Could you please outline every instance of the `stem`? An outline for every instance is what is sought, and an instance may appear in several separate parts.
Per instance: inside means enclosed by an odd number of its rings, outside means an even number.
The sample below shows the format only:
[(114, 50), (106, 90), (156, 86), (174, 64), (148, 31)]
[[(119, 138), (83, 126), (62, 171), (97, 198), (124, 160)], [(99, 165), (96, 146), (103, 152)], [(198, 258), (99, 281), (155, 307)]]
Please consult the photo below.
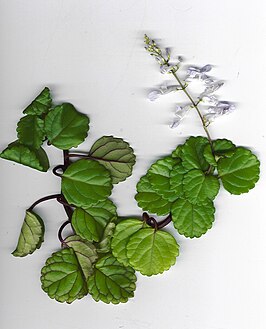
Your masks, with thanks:
[(193, 106), (196, 110), (199, 116), (206, 134), (210, 145), (213, 152), (213, 149), (212, 140), (210, 135), (203, 117), (198, 107), (199, 102), (196, 103), (186, 89), (182, 82), (177, 75), (176, 72), (171, 72), (172, 74), (175, 78), (179, 84), (182, 88), (182, 89), (191, 102)]
[(63, 245), (64, 241), (64, 240), (62, 236), (63, 229), (69, 224), (71, 223), (70, 220), (68, 220), (64, 222), (60, 227), (58, 231), (58, 238), (59, 240)]
[(38, 204), (51, 199), (56, 199), (60, 197), (62, 195), (60, 194), (53, 194), (55, 195), (50, 195), (42, 198), (33, 203), (28, 209), (28, 211), (32, 211), (34, 208), (34, 207), (38, 205)]
[(145, 211), (142, 216), (143, 220), (150, 226), (153, 228), (157, 229), (161, 229), (169, 224), (172, 220), (171, 212), (164, 220), (160, 221), (162, 222), (158, 222), (154, 219), (156, 218), (150, 217)]

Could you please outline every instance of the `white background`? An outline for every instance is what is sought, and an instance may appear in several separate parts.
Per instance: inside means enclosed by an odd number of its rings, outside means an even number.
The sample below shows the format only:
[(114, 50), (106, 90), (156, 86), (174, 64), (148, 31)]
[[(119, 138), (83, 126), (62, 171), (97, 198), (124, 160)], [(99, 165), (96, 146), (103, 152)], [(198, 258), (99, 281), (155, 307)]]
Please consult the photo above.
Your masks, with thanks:
[[(38, 198), (60, 191), (60, 181), (51, 172), (42, 173), (1, 159), (1, 216), (0, 229), (1, 271), (0, 290), (1, 312), (0, 323), (2, 328), (13, 329), (81, 329), (85, 328), (132, 329), (266, 329), (266, 321), (262, 314), (265, 310), (266, 244), (265, 192), (266, 180), (265, 102), (266, 44), (266, 3), (262, 0), (248, 2), (232, 0), (215, 1), (211, 0), (170, 0), (166, 1), (152, 0), (60, 0), (0, 0), (1, 84), (0, 106), (1, 110), (0, 131), (1, 149), (16, 138), (16, 125), (25, 107), (47, 84), (51, 89), (55, 102), (70, 101), (82, 112), (90, 116), (91, 122), (89, 137), (80, 148), (86, 151), (95, 140), (103, 135), (116, 135), (130, 142), (137, 156), (137, 163), (131, 178), (115, 187), (113, 198), (117, 204), (120, 215), (140, 215), (141, 211), (134, 200), (135, 186), (139, 178), (156, 159), (170, 152), (189, 135), (205, 135), (196, 113), (191, 113), (176, 131), (169, 128), (176, 102), (185, 100), (179, 94), (169, 95), (152, 104), (146, 99), (147, 92), (167, 78), (159, 73), (157, 64), (143, 49), (143, 34), (147, 33), (160, 41), (162, 46), (170, 46), (175, 55), (183, 55), (187, 64), (214, 64), (213, 75), (226, 82), (219, 92), (221, 99), (233, 101), (238, 105), (234, 114), (218, 120), (209, 127), (213, 138), (225, 137), (256, 152), (261, 161), (261, 178), (255, 189), (243, 196), (232, 196), (222, 189), (216, 201), (216, 220), (212, 230), (200, 239), (185, 239), (170, 228), (181, 247), (181, 254), (174, 266), (165, 274), (149, 278), (139, 275), (135, 297), (126, 304), (115, 306), (94, 302), (89, 296), (70, 305), (62, 304), (48, 298), (40, 287), (39, 274), (46, 258), (60, 247), (55, 233), (65, 218), (63, 210), (52, 200), (38, 207), (38, 213), (44, 218), (46, 225), (45, 243), (39, 251), (23, 259), (12, 257), (11, 253), (15, 247), (26, 207)], [(61, 162), (61, 151), (46, 147), (52, 167)]]

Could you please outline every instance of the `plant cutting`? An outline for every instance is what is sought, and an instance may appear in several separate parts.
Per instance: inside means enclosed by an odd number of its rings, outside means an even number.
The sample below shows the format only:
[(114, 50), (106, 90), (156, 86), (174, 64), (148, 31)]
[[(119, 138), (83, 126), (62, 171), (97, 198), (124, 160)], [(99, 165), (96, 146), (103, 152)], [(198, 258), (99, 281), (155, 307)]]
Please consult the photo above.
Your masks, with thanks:
[[(143, 213), (142, 217), (119, 217), (114, 203), (111, 199), (113, 185), (123, 181), (132, 174), (135, 158), (133, 150), (127, 142), (120, 138), (109, 136), (104, 136), (95, 141), (89, 151), (74, 150), (86, 139), (89, 128), (89, 118), (76, 110), (72, 104), (66, 103), (53, 105), (50, 90), (46, 87), (30, 104), (24, 111), (24, 115), (17, 124), (17, 140), (8, 145), (0, 154), (1, 158), (12, 161), (46, 173), (50, 167), (48, 157), (42, 145), (46, 143), (62, 151), (62, 163), (52, 168), (52, 173), (61, 179), (61, 187), (58, 193), (44, 197), (36, 201), (27, 209), (16, 248), (12, 254), (17, 257), (26, 257), (41, 247), (45, 236), (45, 221), (38, 214), (38, 208), (42, 202), (54, 199), (65, 208), (66, 219), (58, 229), (58, 237), (61, 247), (53, 252), (46, 261), (41, 271), (41, 287), (50, 297), (60, 302), (70, 303), (89, 294), (96, 301), (115, 304), (127, 302), (134, 295), (137, 277), (135, 271), (147, 276), (163, 273), (175, 264), (180, 248), (174, 236), (165, 230), (165, 226), (173, 224), (178, 233), (188, 238), (199, 238), (212, 227), (215, 217), (215, 206), (214, 201), (222, 185), (229, 193), (236, 195), (249, 192), (255, 185), (259, 178), (260, 164), (256, 155), (249, 149), (235, 144), (227, 139), (212, 139), (208, 127), (214, 120), (235, 110), (235, 106), (232, 102), (220, 101), (214, 93), (224, 84), (208, 75), (212, 68), (209, 64), (202, 67), (192, 66), (188, 68), (186, 79), (181, 79), (179, 73), (182, 68), (181, 57), (173, 63), (169, 49), (163, 51), (154, 40), (145, 35), (145, 47), (148, 52), (158, 63), (161, 73), (171, 75), (177, 84), (165, 84), (149, 93), (148, 97), (151, 102), (171, 92), (182, 92), (187, 98), (187, 103), (177, 105), (174, 120), (169, 127), (177, 129), (190, 111), (197, 111), (205, 136), (189, 136), (185, 142), (176, 146), (172, 153), (154, 162), (137, 184), (135, 198)], [(190, 92), (195, 80), (200, 81), (203, 87), (202, 93), (195, 97)], [(71, 227), (73, 233), (65, 238), (63, 233), (66, 226)], [(156, 216), (165, 216), (160, 221)]]

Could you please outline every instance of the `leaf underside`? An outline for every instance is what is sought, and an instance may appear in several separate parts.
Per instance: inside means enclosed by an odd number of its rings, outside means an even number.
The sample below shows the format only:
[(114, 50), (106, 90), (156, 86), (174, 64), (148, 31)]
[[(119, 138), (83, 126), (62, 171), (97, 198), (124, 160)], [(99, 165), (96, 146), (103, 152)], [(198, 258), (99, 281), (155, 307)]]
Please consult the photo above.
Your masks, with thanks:
[(45, 87), (43, 90), (33, 101), (23, 112), (25, 114), (32, 115), (36, 115), (40, 116), (47, 113), (51, 107), (52, 103), (52, 98), (51, 100), (50, 92), (49, 88)]
[(96, 141), (93, 145), (89, 153), (90, 156), (97, 160), (110, 171), (111, 176), (114, 184), (125, 180), (132, 173), (132, 169), (135, 163), (135, 156), (132, 149), (127, 142), (120, 138), (116, 138), (112, 136), (104, 136)]

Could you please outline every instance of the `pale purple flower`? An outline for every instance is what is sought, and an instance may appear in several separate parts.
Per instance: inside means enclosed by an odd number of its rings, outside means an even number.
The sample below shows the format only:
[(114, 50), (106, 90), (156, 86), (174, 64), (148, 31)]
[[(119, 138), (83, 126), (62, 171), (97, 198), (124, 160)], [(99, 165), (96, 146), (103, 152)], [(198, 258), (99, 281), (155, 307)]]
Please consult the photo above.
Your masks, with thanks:
[(204, 91), (201, 95), (201, 97), (208, 96), (216, 91), (222, 86), (224, 85), (224, 82), (218, 81), (219, 82), (215, 82), (207, 86), (206, 87)]
[(217, 118), (224, 115), (227, 115), (235, 111), (235, 105), (231, 103), (223, 101), (219, 101), (216, 106), (212, 106), (208, 108), (207, 113), (204, 117), (206, 121), (206, 122), (210, 123), (214, 121)]
[(176, 106), (175, 117), (173, 121), (170, 125), (170, 128), (176, 128), (181, 122), (184, 119), (188, 112), (192, 107), (191, 105), (187, 105), (182, 107), (178, 105)]
[(148, 98), (150, 101), (154, 101), (161, 96), (167, 94), (171, 92), (176, 91), (181, 88), (179, 85), (168, 86), (165, 84), (164, 84), (159, 87), (161, 88), (152, 91), (148, 94)]
[(208, 72), (212, 69), (212, 67), (209, 63), (201, 68), (192, 66), (188, 68), (187, 72), (187, 76), (186, 80), (189, 80), (198, 79), (205, 82), (205, 84), (209, 84), (213, 82), (213, 80), (208, 76), (205, 74)]

